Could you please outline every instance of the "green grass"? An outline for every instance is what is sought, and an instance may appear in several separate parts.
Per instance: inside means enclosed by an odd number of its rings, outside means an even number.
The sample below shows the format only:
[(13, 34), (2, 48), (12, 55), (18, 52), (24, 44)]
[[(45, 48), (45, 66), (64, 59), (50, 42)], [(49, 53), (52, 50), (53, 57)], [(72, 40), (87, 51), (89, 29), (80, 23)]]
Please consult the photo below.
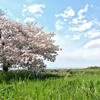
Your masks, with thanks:
[(88, 69), (84, 70), (51, 70), (45, 71), (49, 74), (43, 79), (38, 79), (40, 78), (32, 79), (31, 74), (30, 72), (22, 71), (19, 72), (13, 71), (6, 73), (0, 72), (0, 100), (100, 100), (100, 71), (98, 68), (97, 70), (91, 69)]

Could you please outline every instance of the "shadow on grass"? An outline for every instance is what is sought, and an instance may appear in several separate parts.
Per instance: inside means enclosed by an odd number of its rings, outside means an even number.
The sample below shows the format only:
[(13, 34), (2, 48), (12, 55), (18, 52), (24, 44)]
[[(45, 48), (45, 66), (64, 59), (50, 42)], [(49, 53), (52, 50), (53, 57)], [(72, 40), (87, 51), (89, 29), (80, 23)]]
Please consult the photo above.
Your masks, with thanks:
[(19, 70), (17, 71), (10, 71), (6, 72), (0, 71), (0, 83), (4, 82), (9, 83), (11, 83), (13, 81), (18, 81), (22, 80), (20, 81), (28, 80), (32, 80), (30, 81), (35, 80), (39, 79), (37, 80), (41, 79), (39, 80), (44, 80), (50, 78), (57, 78), (64, 77), (59, 75), (50, 74), (38, 75), (40, 76), (36, 75), (33, 76), (33, 73), (30, 71), (23, 71), (25, 70), (21, 71)]

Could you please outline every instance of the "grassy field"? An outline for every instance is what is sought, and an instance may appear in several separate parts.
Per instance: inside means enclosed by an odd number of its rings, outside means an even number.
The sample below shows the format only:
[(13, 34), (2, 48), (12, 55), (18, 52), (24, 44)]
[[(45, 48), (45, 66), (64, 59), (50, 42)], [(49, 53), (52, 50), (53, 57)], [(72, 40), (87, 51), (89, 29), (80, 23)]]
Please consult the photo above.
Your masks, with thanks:
[(11, 71), (7, 73), (0, 71), (0, 100), (100, 100), (100, 69), (79, 69), (75, 70), (46, 70), (46, 75), (43, 79), (39, 78), (37, 78), (33, 79), (30, 73), (31, 72), (22, 71), (16, 72), (18, 71)]

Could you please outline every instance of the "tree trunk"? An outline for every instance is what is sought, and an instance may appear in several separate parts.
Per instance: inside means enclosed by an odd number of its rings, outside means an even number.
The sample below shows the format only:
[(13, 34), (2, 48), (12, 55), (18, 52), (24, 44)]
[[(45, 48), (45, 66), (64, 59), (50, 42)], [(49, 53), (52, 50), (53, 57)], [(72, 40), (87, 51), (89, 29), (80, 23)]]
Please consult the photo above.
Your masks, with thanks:
[(3, 71), (8, 72), (8, 67), (3, 65)]
[(8, 72), (8, 64), (6, 64), (4, 62), (2, 69), (4, 70), (2, 71)]
[(7, 72), (9, 67), (9, 62), (6, 61), (6, 59), (3, 59), (3, 66), (2, 67), (3, 71)]

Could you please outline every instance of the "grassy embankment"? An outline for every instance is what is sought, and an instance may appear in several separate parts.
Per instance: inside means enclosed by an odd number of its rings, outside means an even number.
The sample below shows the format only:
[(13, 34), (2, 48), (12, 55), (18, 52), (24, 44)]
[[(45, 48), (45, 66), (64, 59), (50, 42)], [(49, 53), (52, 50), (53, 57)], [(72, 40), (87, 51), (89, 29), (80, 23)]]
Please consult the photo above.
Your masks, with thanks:
[(32, 78), (30, 72), (22, 71), (19, 72), (15, 71), (11, 71), (7, 73), (0, 71), (0, 100), (100, 100), (100, 69), (96, 68), (98, 69), (86, 69), (68, 70), (46, 70), (47, 75), (42, 79), (37, 78), (35, 79)]

